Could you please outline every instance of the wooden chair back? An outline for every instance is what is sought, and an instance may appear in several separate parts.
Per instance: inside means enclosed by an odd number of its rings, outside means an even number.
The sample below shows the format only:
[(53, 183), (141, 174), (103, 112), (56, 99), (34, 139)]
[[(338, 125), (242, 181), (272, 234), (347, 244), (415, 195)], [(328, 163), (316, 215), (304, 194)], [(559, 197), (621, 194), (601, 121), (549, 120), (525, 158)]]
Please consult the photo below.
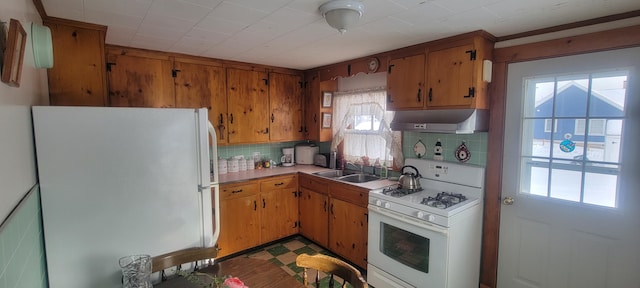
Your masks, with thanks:
[(162, 271), (162, 280), (166, 279), (164, 272), (164, 270), (168, 268), (182, 265), (182, 264), (194, 262), (195, 263), (195, 270), (197, 270), (197, 261), (216, 258), (218, 253), (218, 247), (201, 248), (195, 247), (197, 248), (189, 248), (172, 252), (157, 256), (152, 258), (152, 273)]
[(330, 278), (329, 287), (333, 287), (333, 279), (335, 275), (343, 279), (342, 287), (345, 288), (347, 283), (351, 284), (355, 288), (368, 288), (368, 285), (362, 276), (359, 270), (347, 263), (339, 259), (321, 254), (310, 255), (306, 254), (300, 254), (296, 259), (296, 265), (303, 268), (303, 283), (306, 287), (308, 284), (307, 273), (307, 269), (312, 269), (316, 270), (316, 287), (319, 287), (320, 276), (320, 271), (330, 274)]

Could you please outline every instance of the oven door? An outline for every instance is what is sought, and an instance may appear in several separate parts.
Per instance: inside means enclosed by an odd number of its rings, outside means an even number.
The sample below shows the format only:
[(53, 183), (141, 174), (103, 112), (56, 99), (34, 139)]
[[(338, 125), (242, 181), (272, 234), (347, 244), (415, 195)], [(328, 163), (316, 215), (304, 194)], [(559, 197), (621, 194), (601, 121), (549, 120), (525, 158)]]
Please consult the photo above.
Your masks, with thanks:
[[(374, 266), (372, 270), (380, 270), (385, 273), (369, 273), (368, 280), (373, 286), (387, 287), (391, 283), (397, 284), (391, 286), (404, 287), (408, 284), (414, 287), (445, 287), (446, 277), (447, 229), (439, 226), (435, 226), (419, 219), (411, 218), (380, 207), (369, 205), (368, 252), (368, 264)], [(388, 273), (393, 277), (384, 277)], [(397, 283), (400, 278), (403, 283)]]

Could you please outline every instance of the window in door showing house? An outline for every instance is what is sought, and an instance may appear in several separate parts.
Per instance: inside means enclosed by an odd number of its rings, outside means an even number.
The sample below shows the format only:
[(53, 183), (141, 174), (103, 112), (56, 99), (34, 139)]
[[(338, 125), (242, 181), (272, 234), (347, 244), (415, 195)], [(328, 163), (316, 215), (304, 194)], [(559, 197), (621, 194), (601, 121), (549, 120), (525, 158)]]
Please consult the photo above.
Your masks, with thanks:
[(575, 75), (554, 75), (535, 77), (525, 79), (523, 108), (521, 160), (521, 193), (594, 205), (609, 207), (616, 207), (618, 194), (620, 167), (620, 151), (625, 112), (626, 85), (629, 71), (622, 69), (612, 71), (600, 71)]

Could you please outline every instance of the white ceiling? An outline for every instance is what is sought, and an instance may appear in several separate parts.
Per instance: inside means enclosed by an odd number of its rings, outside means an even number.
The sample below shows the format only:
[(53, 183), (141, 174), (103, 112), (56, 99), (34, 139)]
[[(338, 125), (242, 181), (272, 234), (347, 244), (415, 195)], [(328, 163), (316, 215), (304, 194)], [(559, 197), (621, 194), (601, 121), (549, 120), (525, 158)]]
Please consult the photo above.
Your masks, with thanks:
[(361, 0), (365, 6), (364, 15), (358, 24), (343, 35), (327, 25), (317, 8), (327, 0), (42, 0), (48, 16), (75, 20), (108, 26), (105, 43), (141, 48), (298, 69), (304, 70), (481, 29), (497, 37), (640, 9), (640, 1), (636, 0)]

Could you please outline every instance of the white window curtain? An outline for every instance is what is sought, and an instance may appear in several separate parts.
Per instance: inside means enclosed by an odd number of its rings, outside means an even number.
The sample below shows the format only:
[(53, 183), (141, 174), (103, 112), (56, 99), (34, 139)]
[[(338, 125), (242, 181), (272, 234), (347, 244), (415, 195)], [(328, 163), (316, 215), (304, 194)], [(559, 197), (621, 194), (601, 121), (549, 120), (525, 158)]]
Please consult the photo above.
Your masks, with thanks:
[(337, 150), (338, 145), (344, 141), (343, 150), (344, 157), (346, 161), (363, 164), (368, 157), (369, 165), (373, 165), (377, 159), (381, 165), (385, 162), (388, 167), (392, 167), (392, 162), (397, 167), (402, 166), (403, 160), (401, 141), (401, 133), (391, 131), (389, 124), (393, 118), (394, 112), (386, 110), (386, 89), (382, 87), (371, 89), (334, 93), (333, 124), (332, 122), (333, 132), (332, 151)]

